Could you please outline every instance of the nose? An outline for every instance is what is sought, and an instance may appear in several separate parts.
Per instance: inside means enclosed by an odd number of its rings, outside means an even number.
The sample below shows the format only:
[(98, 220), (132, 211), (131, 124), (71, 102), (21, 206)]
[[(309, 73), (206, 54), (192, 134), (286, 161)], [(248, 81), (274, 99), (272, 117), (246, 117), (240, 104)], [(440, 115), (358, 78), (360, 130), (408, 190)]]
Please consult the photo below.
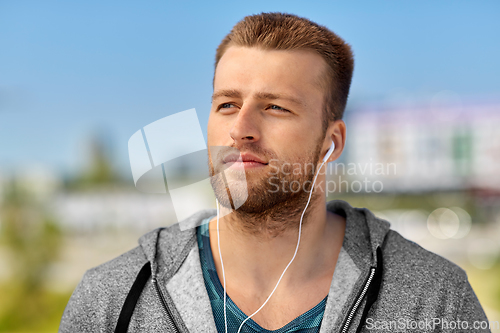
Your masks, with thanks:
[(243, 106), (239, 111), (237, 116), (235, 119), (230, 132), (231, 137), (237, 145), (248, 143), (257, 142), (260, 138), (260, 131), (258, 125), (258, 112), (250, 107)]

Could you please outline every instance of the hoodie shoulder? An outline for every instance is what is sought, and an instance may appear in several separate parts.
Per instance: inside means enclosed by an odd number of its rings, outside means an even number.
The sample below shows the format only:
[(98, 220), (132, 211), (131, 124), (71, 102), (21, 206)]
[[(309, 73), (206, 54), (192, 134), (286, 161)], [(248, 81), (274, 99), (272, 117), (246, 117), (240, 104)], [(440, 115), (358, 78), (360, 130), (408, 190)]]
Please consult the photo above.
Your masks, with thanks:
[(466, 272), (456, 264), (438, 255), (423, 248), (419, 245), (401, 236), (397, 231), (389, 230), (383, 248), (383, 265), (384, 269), (382, 285), (383, 292), (379, 295), (379, 311), (396, 314), (401, 317), (416, 318), (439, 318), (443, 320), (465, 320), (469, 322), (487, 320), (484, 312), (468, 280)]
[(59, 332), (104, 332), (113, 331), (118, 317), (126, 297), (136, 278), (139, 271), (147, 262), (151, 263), (152, 275), (159, 274), (168, 278), (176, 272), (192, 247), (196, 246), (195, 229), (204, 219), (215, 214), (215, 210), (204, 210), (196, 213), (185, 220), (167, 227), (156, 229), (146, 234), (139, 239), (139, 246), (107, 262), (87, 271), (73, 293), (64, 311), (60, 326)]
[(139, 246), (110, 261), (88, 270), (74, 291), (66, 307), (62, 317), (59, 332), (96, 332), (113, 331), (120, 311), (126, 297), (134, 281), (139, 270), (147, 261), (141, 248)]
[(368, 263), (369, 254), (372, 253), (372, 260), (376, 258), (375, 253), (378, 247), (382, 248), (383, 272), (381, 290), (375, 310), (379, 317), (384, 318), (389, 314), (393, 317), (416, 319), (440, 318), (446, 320), (465, 320), (469, 322), (485, 320), (486, 316), (469, 282), (465, 271), (454, 263), (438, 255), (403, 237), (397, 232), (391, 229), (388, 222), (375, 216), (372, 212), (365, 208), (354, 208), (345, 202), (338, 200), (329, 202), (327, 208), (345, 216), (347, 220), (345, 242), (348, 252), (358, 264)]
[(136, 246), (136, 247), (126, 252), (111, 260), (93, 268), (89, 269), (86, 274), (102, 277), (112, 277), (114, 273), (125, 271), (129, 272), (124, 274), (127, 275), (131, 273), (129, 269), (136, 267), (142, 267), (146, 263), (147, 259), (144, 253), (142, 248), (140, 246)]
[(393, 230), (388, 231), (383, 249), (384, 257), (384, 266), (391, 267), (398, 267), (398, 271), (406, 275), (411, 274), (422, 277), (428, 276), (425, 280), (429, 279), (436, 280), (445, 279), (451, 282), (457, 282), (467, 278), (465, 271), (456, 264), (441, 256), (425, 249), (416, 243), (405, 238), (397, 232)]

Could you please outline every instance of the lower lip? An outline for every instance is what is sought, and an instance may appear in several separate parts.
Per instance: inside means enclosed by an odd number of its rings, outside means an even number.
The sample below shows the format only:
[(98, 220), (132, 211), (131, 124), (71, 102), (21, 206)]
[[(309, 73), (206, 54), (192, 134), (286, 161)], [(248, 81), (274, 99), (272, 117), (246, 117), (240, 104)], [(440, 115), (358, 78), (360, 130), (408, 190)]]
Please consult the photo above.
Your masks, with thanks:
[(233, 165), (237, 168), (239, 168), (243, 167), (246, 169), (257, 168), (264, 167), (268, 164), (265, 164), (253, 161), (241, 162), (235, 161), (237, 162), (230, 163)]

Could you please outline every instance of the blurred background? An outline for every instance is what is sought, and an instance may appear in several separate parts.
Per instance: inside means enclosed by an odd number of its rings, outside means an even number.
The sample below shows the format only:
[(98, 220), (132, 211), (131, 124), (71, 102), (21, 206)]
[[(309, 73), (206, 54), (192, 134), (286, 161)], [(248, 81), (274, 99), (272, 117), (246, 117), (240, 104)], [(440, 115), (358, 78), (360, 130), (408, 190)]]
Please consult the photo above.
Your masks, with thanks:
[[(325, 1), (183, 2), (159, 1), (140, 2), (122, 1), (0, 1), (0, 332), (56, 332), (64, 307), (85, 270), (109, 260), (137, 245), (137, 239), (148, 230), (177, 222), (168, 195), (143, 194), (134, 188), (127, 151), (128, 138), (140, 128), (161, 118), (195, 107), (205, 135), (209, 111), (215, 49), (223, 37), (243, 16), (264, 11), (291, 12), (329, 27), (352, 45), (356, 63), (349, 104), (345, 115), (348, 131), (347, 148), (338, 164), (330, 163), (330, 179), (337, 184), (328, 199), (345, 199), (354, 206), (370, 208), (406, 237), (460, 265), (464, 269), (490, 320), (500, 320), (500, 84), (499, 1), (424, 1), (412, 2), (390, 1)], [(189, 177), (190, 167), (179, 167), (179, 177)]]

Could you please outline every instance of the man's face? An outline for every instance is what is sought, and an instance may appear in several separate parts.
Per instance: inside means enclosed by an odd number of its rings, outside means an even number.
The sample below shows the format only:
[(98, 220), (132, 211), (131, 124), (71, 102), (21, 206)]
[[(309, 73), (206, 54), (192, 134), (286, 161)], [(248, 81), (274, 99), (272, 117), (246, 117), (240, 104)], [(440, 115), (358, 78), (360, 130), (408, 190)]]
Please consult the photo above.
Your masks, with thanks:
[[(215, 71), (213, 100), (208, 125), (208, 147), (223, 146), (236, 148), (241, 152), (242, 162), (234, 161), (234, 157), (229, 154), (208, 154), (212, 173), (223, 171), (225, 162), (233, 162), (237, 167), (244, 168), (248, 192), (248, 198), (240, 210), (257, 213), (261, 212), (293, 197), (304, 196), (303, 189), (310, 190), (310, 181), (320, 159), (321, 151), (330, 145), (322, 130), (324, 90), (321, 85), (322, 76), (326, 68), (326, 64), (320, 56), (310, 51), (303, 50), (283, 51), (231, 46), (222, 57)], [(225, 191), (224, 184), (213, 184), (217, 197), (221, 201), (220, 191)], [(227, 181), (241, 181), (241, 177), (236, 176), (231, 180), (229, 175)], [(224, 206), (229, 207), (229, 203), (221, 202)], [(239, 194), (231, 192), (233, 196)]]

